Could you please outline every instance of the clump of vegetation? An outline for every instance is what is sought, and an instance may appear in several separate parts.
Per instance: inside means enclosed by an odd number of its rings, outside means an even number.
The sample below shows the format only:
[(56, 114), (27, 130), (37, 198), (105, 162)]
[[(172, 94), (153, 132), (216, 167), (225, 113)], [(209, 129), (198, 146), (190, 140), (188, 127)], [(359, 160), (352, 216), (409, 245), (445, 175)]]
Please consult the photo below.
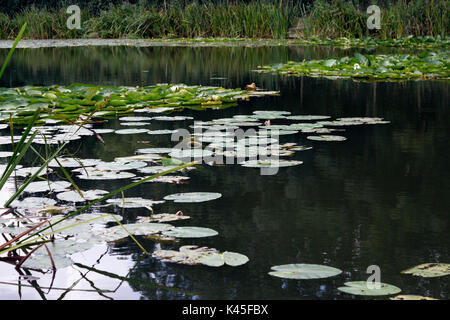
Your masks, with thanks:
[(383, 39), (396, 38), (400, 38), (410, 36), (438, 36), (445, 37), (449, 32), (448, 13), (450, 8), (448, 1), (432, 0), (420, 0), (412, 1), (400, 0), (380, 5), (381, 13), (380, 30), (375, 29), (371, 30), (367, 28), (367, 20), (369, 16), (366, 11), (367, 6), (355, 5), (354, 1), (336, 0), (327, 1), (321, 0), (316, 0), (311, 6), (304, 10), (300, 24), (301, 28), (299, 35), (304, 37), (335, 38), (345, 37), (350, 38), (362, 38), (371, 36)]
[(192, 108), (198, 107), (202, 109), (210, 107), (218, 108), (235, 105), (238, 100), (247, 99), (254, 95), (259, 96), (269, 94), (276, 94), (276, 92), (234, 89), (226, 89), (218, 87), (189, 86), (181, 84), (177, 85), (162, 84), (145, 87), (105, 87), (82, 84), (74, 84), (66, 87), (57, 86), (43, 87), (0, 88), (0, 122), (6, 122), (10, 121), (18, 125), (26, 125), (29, 121), (37, 108), (43, 109), (37, 124), (43, 124), (51, 120), (56, 120), (61, 122), (76, 121), (80, 115), (105, 118), (131, 112), (136, 109), (149, 108), (166, 108), (162, 111), (169, 111), (181, 110), (185, 107)]
[(351, 78), (356, 80), (387, 81), (423, 79), (450, 79), (450, 73), (449, 68), (450, 64), (448, 52), (437, 52), (439, 53), (425, 51), (419, 55), (410, 54), (370, 55), (364, 55), (357, 53), (352, 57), (333, 58), (324, 60), (314, 60), (298, 62), (292, 62), (271, 66), (263, 66), (258, 68), (262, 72), (275, 72), (286, 75), (341, 78)]
[(306, 7), (302, 1), (271, 0), (235, 1), (228, 0), (220, 1), (209, 1), (193, 0), (191, 1), (166, 1), (162, 2), (146, 1), (117, 2), (97, 1), (93, 4), (80, 3), (81, 11), (81, 29), (68, 29), (66, 23), (68, 16), (66, 9), (69, 4), (62, 2), (54, 6), (47, 5), (18, 7), (14, 10), (7, 13), (0, 13), (0, 38), (5, 39), (13, 38), (25, 21), (30, 25), (24, 37), (36, 39), (91, 37), (92, 38), (179, 38), (213, 37), (238, 38), (266, 38), (283, 39), (293, 35), (291, 29), (297, 26), (296, 36), (302, 38), (318, 37), (335, 39), (340, 37), (355, 38), (373, 37), (381, 39), (426, 36), (435, 36), (447, 37), (449, 26), (448, 19), (449, 1), (433, 0), (429, 1), (423, 0), (410, 1), (402, 0), (379, 4), (381, 8), (381, 30), (369, 30), (366, 25), (368, 17), (366, 11), (368, 3), (355, 5), (354, 1), (340, 0), (316, 0)]

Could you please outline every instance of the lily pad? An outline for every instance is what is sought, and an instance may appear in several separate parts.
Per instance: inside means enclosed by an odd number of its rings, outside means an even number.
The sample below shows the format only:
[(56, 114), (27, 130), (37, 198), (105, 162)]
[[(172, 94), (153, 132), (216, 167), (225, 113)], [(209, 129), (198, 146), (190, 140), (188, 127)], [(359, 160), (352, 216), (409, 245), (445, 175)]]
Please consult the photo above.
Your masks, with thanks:
[(129, 134), (137, 134), (146, 133), (149, 131), (146, 129), (120, 129), (115, 131), (116, 134), (126, 135)]
[(34, 193), (51, 191), (54, 192), (59, 192), (66, 191), (71, 185), (71, 183), (66, 181), (53, 181), (55, 182), (47, 181), (34, 181), (36, 182), (31, 182), (24, 190), (25, 192)]
[(108, 191), (102, 190), (89, 190), (85, 191), (81, 191), (81, 192), (83, 196), (82, 196), (76, 191), (69, 191), (58, 193), (56, 197), (60, 200), (70, 202), (82, 202), (95, 200), (100, 198), (104, 195), (108, 193)]
[[(401, 292), (401, 289), (395, 286), (389, 284), (381, 283), (376, 283), (364, 281), (357, 281), (353, 282), (348, 282), (344, 283), (345, 287), (339, 287), (338, 290), (349, 294), (357, 295), (372, 296), (376, 296), (393, 295)], [(374, 288), (370, 288), (370, 286)], [(379, 286), (379, 288), (375, 287)]]
[(343, 141), (347, 140), (347, 138), (342, 136), (330, 135), (321, 135), (317, 136), (308, 136), (307, 138), (308, 140), (319, 141)]
[(209, 228), (197, 227), (192, 227), (188, 226), (190, 227), (177, 227), (171, 230), (162, 232), (163, 235), (168, 236), (179, 238), (197, 238), (208, 237), (218, 235), (218, 232), (214, 230)]
[(450, 275), (450, 264), (442, 263), (425, 263), (403, 271), (400, 273), (405, 274), (410, 274), (427, 278), (444, 276), (449, 275)]
[(323, 265), (311, 264), (286, 264), (272, 267), (273, 272), (269, 272), (269, 275), (282, 278), (293, 279), (316, 279), (332, 277), (341, 274), (342, 272), (341, 270), (336, 268)]
[(122, 208), (132, 208), (151, 207), (155, 204), (160, 204), (166, 202), (162, 200), (158, 201), (146, 199), (144, 199), (140, 197), (131, 197), (127, 198), (107, 199), (107, 203), (113, 204)]
[(329, 119), (330, 117), (331, 116), (317, 115), (297, 115), (293, 116), (288, 116), (287, 119), (292, 120), (313, 120), (320, 120)]
[(422, 296), (416, 295), (399, 295), (389, 299), (392, 300), (427, 300), (440, 300), (434, 298)]
[(164, 197), (165, 200), (172, 200), (175, 202), (184, 202), (188, 203), (193, 202), (201, 202), (213, 200), (220, 198), (222, 195), (221, 193), (201, 192), (192, 192), (188, 193), (180, 193), (169, 195)]
[(14, 208), (41, 208), (47, 206), (51, 206), (56, 204), (56, 201), (52, 199), (43, 197), (28, 197), (21, 200), (15, 200), (11, 203), (11, 207)]

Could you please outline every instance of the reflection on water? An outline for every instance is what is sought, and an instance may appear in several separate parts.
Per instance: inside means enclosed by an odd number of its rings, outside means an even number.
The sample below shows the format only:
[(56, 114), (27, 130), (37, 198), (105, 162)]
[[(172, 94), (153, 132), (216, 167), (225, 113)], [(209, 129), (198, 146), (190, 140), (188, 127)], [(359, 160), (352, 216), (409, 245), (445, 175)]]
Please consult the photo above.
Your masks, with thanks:
[[(224, 197), (210, 202), (190, 204), (168, 202), (155, 206), (156, 211), (173, 213), (180, 210), (193, 218), (176, 225), (196, 225), (216, 229), (220, 235), (210, 238), (185, 240), (172, 244), (158, 244), (144, 238), (138, 238), (149, 251), (160, 248), (177, 249), (182, 245), (193, 244), (243, 253), (251, 259), (245, 266), (214, 268), (165, 264), (149, 257), (142, 257), (139, 249), (132, 241), (123, 241), (80, 254), (80, 264), (75, 269), (59, 270), (56, 275), (54, 287), (46, 297), (54, 300), (65, 292), (57, 289), (73, 286), (75, 290), (65, 293), (64, 299), (309, 299), (346, 299), (353, 298), (336, 290), (343, 282), (368, 279), (367, 266), (378, 265), (381, 269), (381, 281), (401, 287), (404, 294), (417, 294), (449, 299), (450, 285), (448, 278), (425, 279), (399, 274), (403, 269), (427, 262), (449, 262), (449, 210), (450, 152), (448, 148), (450, 113), (448, 106), (448, 82), (362, 83), (350, 81), (303, 78), (284, 78), (276, 75), (252, 73), (256, 66), (306, 58), (350, 54), (337, 49), (292, 47), (173, 48), (167, 47), (139, 48), (102, 48), (19, 49), (0, 85), (5, 86), (68, 84), (76, 82), (121, 85), (146, 85), (163, 82), (241, 87), (252, 82), (265, 89), (282, 91), (280, 97), (268, 97), (240, 103), (238, 107), (204, 111), (185, 110), (182, 114), (204, 120), (250, 113), (256, 110), (286, 110), (296, 114), (323, 114), (335, 117), (356, 116), (382, 117), (391, 121), (390, 125), (349, 127), (343, 134), (349, 139), (343, 143), (311, 142), (302, 134), (280, 138), (284, 141), (313, 146), (312, 150), (297, 152), (293, 159), (305, 161), (301, 166), (280, 169), (276, 176), (260, 176), (260, 170), (236, 166), (204, 167), (192, 171), (189, 184), (175, 185), (148, 183), (127, 192), (127, 196), (140, 196), (158, 200), (170, 193), (197, 191), (220, 192)], [(144, 139), (156, 147), (169, 146), (170, 136), (137, 136), (104, 135), (104, 145), (92, 137), (73, 142), (70, 149), (81, 157), (106, 159), (133, 154), (136, 149), (145, 147)], [(288, 263), (310, 263), (330, 265), (344, 270), (342, 275), (331, 279), (304, 281), (284, 280), (267, 275), (271, 266)], [(19, 299), (18, 288), (4, 282), (17, 283), (18, 273), (11, 267), (1, 266), (2, 298)], [(82, 187), (112, 190), (123, 184), (77, 180)], [(187, 127), (191, 122), (152, 122), (152, 130)], [(21, 287), (22, 298), (41, 299), (35, 288)], [(42, 274), (39, 286), (49, 287), (51, 276)], [(145, 211), (136, 209), (125, 212), (129, 220)], [(119, 121), (112, 121), (102, 127), (120, 128)], [(1, 51), (0, 60), (7, 51)]]

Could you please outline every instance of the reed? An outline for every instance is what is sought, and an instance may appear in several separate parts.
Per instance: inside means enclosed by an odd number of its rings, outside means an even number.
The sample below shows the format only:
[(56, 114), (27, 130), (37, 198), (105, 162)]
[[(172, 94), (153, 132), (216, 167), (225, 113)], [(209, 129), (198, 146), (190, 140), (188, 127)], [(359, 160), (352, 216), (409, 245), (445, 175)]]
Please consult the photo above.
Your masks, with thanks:
[(337, 0), (326, 1), (322, 0), (317, 0), (310, 6), (303, 9), (302, 16), (302, 31), (300, 35), (305, 38), (315, 37), (324, 38), (338, 38), (342, 37), (353, 38), (361, 38), (370, 36), (383, 39), (394, 38), (401, 38), (409, 36), (421, 37), (424, 36), (438, 36), (445, 38), (449, 32), (449, 19), (448, 14), (450, 7), (450, 1), (432, 0), (416, 0), (412, 1), (402, 0), (387, 3), (381, 7), (381, 29), (377, 30), (369, 30), (366, 25), (368, 16), (366, 12), (366, 5), (356, 5), (353, 1)]

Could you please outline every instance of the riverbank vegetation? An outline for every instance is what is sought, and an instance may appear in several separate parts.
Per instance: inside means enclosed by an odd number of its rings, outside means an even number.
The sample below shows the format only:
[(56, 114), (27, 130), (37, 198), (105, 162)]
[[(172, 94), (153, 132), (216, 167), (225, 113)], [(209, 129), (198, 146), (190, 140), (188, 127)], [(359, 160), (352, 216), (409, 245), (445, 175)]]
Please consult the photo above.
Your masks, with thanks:
[(194, 1), (134, 1), (123, 3), (95, 1), (96, 5), (80, 2), (81, 12), (81, 29), (70, 29), (65, 25), (69, 15), (66, 10), (69, 5), (61, 2), (54, 6), (49, 4), (40, 6), (20, 5), (0, 13), (0, 39), (13, 39), (24, 23), (29, 23), (24, 38), (32, 39), (83, 38), (194, 38), (203, 37), (248, 38), (267, 38), (282, 39), (293, 37), (304, 39), (315, 38), (327, 39), (372, 37), (379, 39), (402, 38), (410, 36), (418, 37), (429, 36), (445, 38), (448, 33), (449, 25), (448, 21), (449, 1), (431, 0), (380, 2), (381, 12), (381, 30), (369, 30), (366, 24), (368, 17), (366, 10), (369, 3), (362, 2), (357, 5), (352, 1), (339, 0), (299, 1), (271, 0), (237, 1)]

